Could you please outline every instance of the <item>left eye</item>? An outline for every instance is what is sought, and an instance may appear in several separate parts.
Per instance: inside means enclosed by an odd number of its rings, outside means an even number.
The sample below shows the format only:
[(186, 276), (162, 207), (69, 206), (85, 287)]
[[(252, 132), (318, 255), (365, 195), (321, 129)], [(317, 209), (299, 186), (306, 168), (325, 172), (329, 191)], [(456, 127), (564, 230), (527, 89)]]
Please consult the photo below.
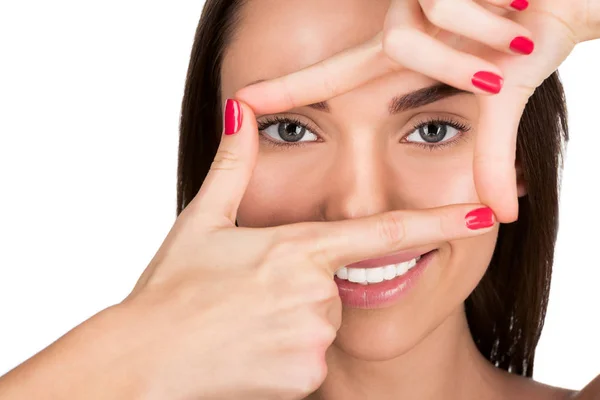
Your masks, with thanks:
[(414, 129), (416, 130), (405, 138), (409, 142), (430, 143), (438, 143), (449, 140), (461, 132), (456, 128), (446, 123), (428, 123)]

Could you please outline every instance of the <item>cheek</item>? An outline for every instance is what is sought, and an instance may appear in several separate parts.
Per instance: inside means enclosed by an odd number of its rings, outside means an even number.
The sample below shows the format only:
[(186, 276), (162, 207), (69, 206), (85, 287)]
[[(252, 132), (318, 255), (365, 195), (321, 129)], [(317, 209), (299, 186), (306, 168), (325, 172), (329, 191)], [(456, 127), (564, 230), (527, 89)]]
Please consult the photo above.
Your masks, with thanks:
[(444, 154), (436, 154), (436, 150), (432, 152), (420, 150), (413, 155), (408, 154), (403, 160), (399, 160), (394, 167), (395, 175), (394, 180), (402, 193), (402, 197), (411, 207), (422, 208), (438, 207), (452, 204), (471, 203), (479, 202), (473, 178), (472, 153), (469, 148), (458, 152), (444, 152)]
[[(318, 160), (307, 160), (300, 157), (290, 157), (284, 158), (279, 154), (271, 154), (265, 153), (259, 155), (257, 163), (238, 211), (238, 225), (248, 227), (267, 227), (288, 224), (316, 219), (324, 189), (322, 172), (313, 168), (309, 168), (310, 165), (318, 165)], [(313, 155), (308, 155), (310, 159)]]
[[(265, 152), (260, 153), (257, 163), (238, 211), (238, 225), (249, 227), (266, 227), (311, 220), (320, 220), (323, 207), (323, 199), (328, 198), (328, 192), (336, 182), (351, 182), (353, 178), (343, 175), (344, 168), (337, 168), (333, 160), (326, 151), (317, 151), (305, 152), (301, 155)], [(373, 176), (369, 179), (382, 179), (381, 196), (388, 196), (392, 209), (413, 209), (437, 207), (452, 204), (479, 202), (473, 179), (472, 158), (472, 149), (467, 145), (455, 151), (431, 151), (421, 149), (392, 154), (388, 159), (385, 177)], [(349, 170), (350, 175), (356, 172)], [(388, 210), (377, 210), (383, 212)]]

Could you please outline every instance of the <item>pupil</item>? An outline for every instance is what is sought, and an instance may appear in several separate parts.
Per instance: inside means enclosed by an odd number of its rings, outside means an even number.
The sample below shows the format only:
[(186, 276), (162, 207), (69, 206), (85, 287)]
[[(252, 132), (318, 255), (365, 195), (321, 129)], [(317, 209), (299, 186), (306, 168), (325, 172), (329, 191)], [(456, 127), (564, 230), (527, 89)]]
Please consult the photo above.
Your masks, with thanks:
[(286, 141), (291, 142), (296, 142), (300, 140), (304, 135), (306, 131), (305, 128), (293, 123), (280, 123), (279, 126), (278, 132), (281, 138)]
[(429, 143), (435, 143), (439, 142), (444, 139), (447, 133), (447, 126), (445, 125), (433, 124), (429, 124), (419, 129), (419, 134), (423, 140)]

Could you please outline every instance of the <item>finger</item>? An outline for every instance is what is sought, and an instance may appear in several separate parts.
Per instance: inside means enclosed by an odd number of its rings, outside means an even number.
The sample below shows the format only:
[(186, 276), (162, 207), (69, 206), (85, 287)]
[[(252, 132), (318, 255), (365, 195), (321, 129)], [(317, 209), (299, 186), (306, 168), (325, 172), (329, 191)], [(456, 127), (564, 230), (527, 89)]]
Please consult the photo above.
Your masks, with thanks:
[[(509, 19), (494, 13), (472, 0), (419, 0), (423, 10), (428, 20), (435, 25), (446, 30), (485, 44), (502, 52), (516, 54), (532, 54), (534, 47), (531, 31), (519, 24)], [(396, 0), (397, 7), (406, 2)]]
[[(479, 235), (490, 231), (495, 225), (494, 215), (489, 208), (479, 205), (454, 205), (432, 209), (422, 210), (393, 211), (362, 218), (331, 222), (306, 222), (285, 226), (286, 230), (294, 235), (311, 238), (304, 249), (316, 263), (323, 266), (332, 275), (340, 268), (349, 264), (371, 258), (394, 255), (399, 252), (427, 245)], [(407, 261), (421, 254), (406, 255)]]
[(501, 7), (503, 7), (513, 11), (523, 11), (527, 9), (529, 5), (529, 0), (486, 0), (487, 3)]
[(387, 55), (393, 60), (407, 68), (445, 83), (453, 87), (478, 94), (494, 94), (499, 93), (503, 85), (502, 71), (493, 64), (483, 59), (470, 54), (461, 52), (418, 30), (400, 28), (386, 31), (383, 41), (383, 48)]
[[(259, 114), (275, 113), (330, 99), (381, 76), (407, 68), (429, 76), (454, 87), (480, 94), (499, 92), (502, 86), (501, 72), (494, 64), (472, 55), (460, 52), (415, 29), (390, 30), (360, 46), (345, 51), (309, 67), (282, 77), (248, 86), (237, 92), (235, 97), (247, 103)], [(387, 55), (381, 55), (382, 46)]]
[(264, 114), (275, 113), (333, 98), (378, 77), (402, 69), (381, 53), (381, 33), (371, 40), (359, 46), (341, 52), (325, 60), (303, 69), (278, 78), (248, 86), (238, 91), (234, 96), (251, 106), (257, 114)]
[[(253, 112), (246, 104), (233, 100), (228, 100), (224, 108), (224, 127), (220, 144), (211, 167), (201, 188), (190, 205), (197, 212), (208, 215), (213, 215), (222, 223), (226, 217), (225, 222), (235, 224), (237, 210), (245, 192), (255, 166), (258, 150), (258, 135), (255, 116)], [(201, 132), (201, 134), (212, 134), (212, 132)]]
[(481, 1), (489, 4), (494, 6), (504, 8), (510, 11), (523, 11), (529, 7), (529, 0), (481, 0)]
[(502, 72), (493, 63), (470, 54), (461, 52), (444, 43), (425, 32), (421, 7), (418, 1), (393, 0), (385, 20), (383, 43), (383, 48), (388, 57), (401, 65), (454, 87), (480, 94), (498, 93), (503, 85)]
[(474, 177), (476, 189), (481, 202), (491, 207), (501, 223), (509, 223), (515, 221), (518, 216), (518, 198), (515, 166), (517, 133), (521, 117), (530, 95), (529, 91), (511, 88), (507, 88), (505, 92), (493, 97), (480, 97), (480, 113), (477, 131), (474, 160)]

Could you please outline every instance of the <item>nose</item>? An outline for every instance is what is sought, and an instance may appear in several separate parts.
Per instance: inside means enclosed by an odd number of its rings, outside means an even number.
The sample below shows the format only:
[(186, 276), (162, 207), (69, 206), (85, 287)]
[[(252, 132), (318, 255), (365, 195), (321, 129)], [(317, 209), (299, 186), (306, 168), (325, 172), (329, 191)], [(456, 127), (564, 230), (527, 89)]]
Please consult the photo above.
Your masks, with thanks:
[(361, 142), (355, 141), (337, 152), (335, 159), (326, 173), (324, 179), (328, 187), (322, 200), (321, 208), (323, 220), (331, 221), (358, 218), (392, 210), (393, 203), (398, 203), (398, 199), (393, 199), (394, 193), (392, 193), (394, 187), (392, 174), (386, 164), (386, 160), (383, 156), (384, 148), (378, 149), (376, 143), (363, 141)]

